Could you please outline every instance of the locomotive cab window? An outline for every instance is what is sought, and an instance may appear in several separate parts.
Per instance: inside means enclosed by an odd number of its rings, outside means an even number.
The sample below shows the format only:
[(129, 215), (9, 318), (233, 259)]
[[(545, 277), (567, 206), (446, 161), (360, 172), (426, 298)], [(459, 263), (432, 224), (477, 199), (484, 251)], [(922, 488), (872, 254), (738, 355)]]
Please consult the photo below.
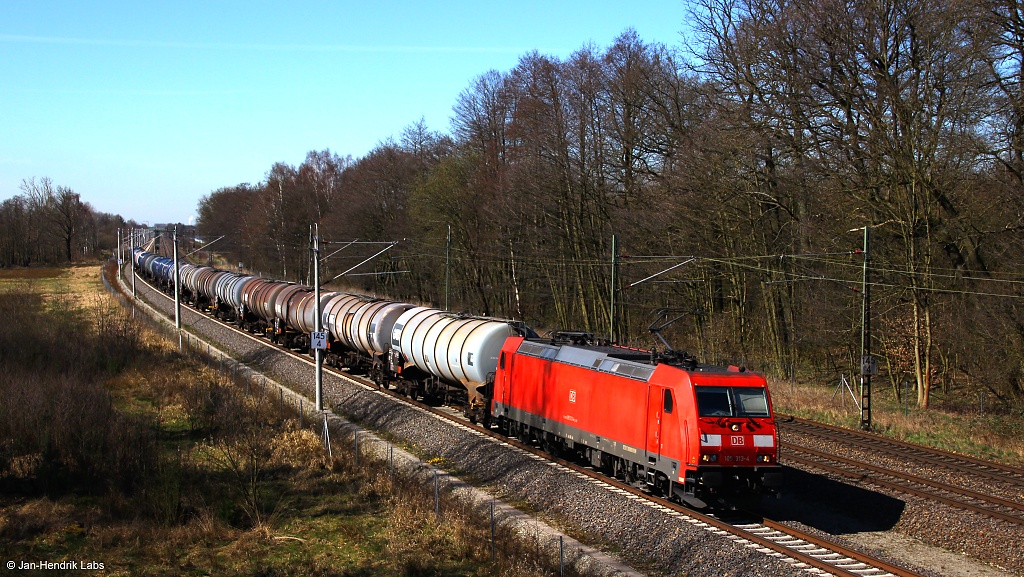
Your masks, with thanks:
[(737, 412), (737, 416), (762, 417), (768, 417), (768, 406), (764, 388), (734, 388), (733, 391)]
[(506, 356), (505, 352), (501, 352), (500, 354), (499, 363), (499, 368), (501, 369), (505, 369), (505, 360)]
[(702, 417), (768, 417), (768, 399), (763, 386), (694, 386), (697, 396), (697, 412)]
[(699, 416), (703, 417), (726, 416), (731, 416), (733, 415), (731, 398), (728, 387), (717, 387), (695, 386)]
[(664, 389), (664, 413), (671, 414), (673, 410), (673, 402), (672, 391), (669, 389)]
[(733, 417), (768, 417), (768, 406), (766, 393), (764, 387), (725, 387), (695, 386), (699, 417), (716, 417), (720, 416)]

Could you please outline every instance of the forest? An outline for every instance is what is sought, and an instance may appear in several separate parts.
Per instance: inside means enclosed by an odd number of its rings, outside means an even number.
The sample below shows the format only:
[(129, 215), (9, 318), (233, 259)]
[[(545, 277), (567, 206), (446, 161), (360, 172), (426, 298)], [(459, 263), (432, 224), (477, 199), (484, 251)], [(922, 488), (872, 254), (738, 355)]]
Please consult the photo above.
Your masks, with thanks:
[(122, 217), (97, 211), (70, 187), (55, 184), (51, 178), (43, 177), (38, 180), (33, 177), (22, 181), (19, 194), (0, 203), (0, 268), (64, 264), (78, 261), (95, 259), (105, 254), (109, 255), (117, 245), (118, 229), (137, 228), (142, 225), (125, 221)]
[(1024, 92), (1024, 6), (1016, 0), (872, 0), (696, 0), (680, 11), (688, 26), (678, 47), (647, 42), (628, 29), (607, 47), (583, 46), (566, 59), (528, 52), (512, 70), (482, 72), (453, 103), (450, 132), (432, 131), (421, 119), (359, 158), (312, 150), (298, 167), (280, 161), (268, 168), (263, 182), (218, 188), (200, 201), (198, 232), (251, 271), (307, 283), (311, 278), (310, 226), (315, 223), (325, 244), (324, 279), (342, 273), (395, 241), (397, 245), (349, 272), (336, 286), (483, 315), (522, 319), (539, 330), (581, 330), (628, 345), (686, 350), (707, 362), (741, 364), (780, 378), (799, 376), (826, 380), (860, 371), (863, 296), (870, 291), (870, 344), (880, 366), (878, 384), (898, 394), (909, 381), (919, 407), (988, 393), (1004, 407), (1021, 407), (1024, 372)]

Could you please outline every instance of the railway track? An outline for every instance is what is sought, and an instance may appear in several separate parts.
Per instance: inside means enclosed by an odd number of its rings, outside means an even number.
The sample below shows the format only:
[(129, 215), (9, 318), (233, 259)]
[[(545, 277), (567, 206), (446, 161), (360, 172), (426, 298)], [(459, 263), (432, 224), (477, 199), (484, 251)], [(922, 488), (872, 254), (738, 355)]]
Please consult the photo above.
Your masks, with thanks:
[[(544, 461), (554, 467), (559, 467), (594, 484), (663, 513), (680, 519), (704, 530), (788, 562), (812, 574), (848, 577), (915, 577), (919, 574), (899, 566), (763, 517), (722, 517), (702, 513), (652, 495), (616, 479), (610, 478), (581, 465), (551, 456), (537, 448), (506, 437), (488, 428), (471, 424), (461, 416), (444, 409), (427, 405), (400, 395), (397, 391), (380, 390), (371, 382), (348, 373), (324, 367), (324, 372), (363, 388), (376, 390), (398, 401), (415, 407), (449, 423), (505, 447), (527, 453), (531, 458)], [(314, 364), (309, 356), (281, 347), (189, 307), (183, 307), (191, 312), (279, 353), (309, 365)], [(169, 302), (173, 299), (138, 277), (150, 291)]]
[(868, 451), (888, 454), (910, 461), (946, 469), (955, 473), (979, 476), (1017, 488), (1024, 488), (1024, 469), (940, 449), (921, 446), (863, 431), (835, 426), (788, 415), (779, 415), (777, 419), (784, 433), (797, 432), (849, 446), (854, 445)]
[(1024, 504), (970, 490), (918, 476), (893, 470), (783, 441), (779, 446), (786, 461), (836, 474), (859, 483), (868, 483), (933, 500), (964, 510), (984, 515), (1010, 523), (1024, 526)]

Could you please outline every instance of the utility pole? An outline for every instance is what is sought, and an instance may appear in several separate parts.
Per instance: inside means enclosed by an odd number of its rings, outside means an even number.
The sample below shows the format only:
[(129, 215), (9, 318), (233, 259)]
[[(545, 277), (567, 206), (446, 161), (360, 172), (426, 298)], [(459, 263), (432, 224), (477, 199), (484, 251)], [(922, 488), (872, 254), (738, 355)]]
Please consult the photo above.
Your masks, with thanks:
[(445, 298), (444, 309), (449, 311), (449, 283), (451, 236), (451, 226), (449, 223), (447, 231), (445, 271)]
[(178, 243), (176, 225), (174, 226), (172, 239), (173, 251), (173, 262), (174, 272), (173, 276), (174, 288), (175, 310), (175, 327), (179, 335), (179, 349), (181, 336), (180, 333), (181, 328), (180, 315), (179, 271), (178, 254)]
[(609, 337), (612, 342), (617, 342), (616, 335), (616, 313), (615, 308), (617, 261), (617, 236), (612, 234), (611, 249), (612, 254), (611, 265), (611, 276), (609, 328)]
[(133, 260), (130, 267), (131, 273), (132, 294), (133, 300), (136, 296), (135, 275), (134, 260), (134, 251), (135, 245), (136, 229), (132, 228), (130, 233), (131, 245), (131, 251), (130, 258)]
[(122, 233), (121, 228), (117, 228), (117, 247), (116, 256), (118, 267), (118, 272), (119, 278), (123, 279), (122, 266), (123, 268), (122, 241)]
[[(322, 333), (322, 322), (320, 276), (319, 272), (320, 266), (320, 250), (318, 230), (318, 224), (314, 225), (313, 248), (314, 277), (313, 281), (314, 287), (314, 296), (316, 304), (316, 315), (314, 324), (315, 332)], [(322, 367), (323, 361), (323, 349), (318, 347), (314, 347), (315, 365), (315, 395), (316, 411), (321, 413), (324, 409), (323, 402)]]
[(861, 420), (860, 425), (863, 430), (871, 430), (871, 376), (877, 373), (877, 364), (871, 354), (870, 317), (870, 291), (869, 272), (870, 254), (869, 250), (870, 244), (870, 226), (864, 226), (863, 262), (862, 285), (862, 323), (861, 346), (862, 351), (861, 360)]

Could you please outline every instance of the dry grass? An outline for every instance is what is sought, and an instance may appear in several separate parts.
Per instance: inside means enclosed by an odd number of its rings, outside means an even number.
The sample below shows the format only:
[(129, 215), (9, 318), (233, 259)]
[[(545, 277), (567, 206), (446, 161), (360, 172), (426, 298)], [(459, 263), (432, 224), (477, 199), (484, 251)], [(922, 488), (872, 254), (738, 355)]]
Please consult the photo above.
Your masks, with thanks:
[(0, 270), (0, 292), (9, 291), (39, 295), (51, 306), (61, 310), (83, 309), (90, 310), (110, 301), (100, 278), (100, 263), (91, 263), (62, 268), (40, 268), (6, 269)]
[(70, 527), (77, 526), (73, 518), (74, 507), (66, 503), (56, 502), (45, 499), (36, 499), (14, 504), (10, 506), (0, 510), (0, 538), (13, 540), (26, 538), (37, 535), (65, 531)]
[(268, 465), (272, 468), (287, 468), (299, 470), (308, 468), (315, 469), (327, 468), (330, 464), (324, 449), (324, 445), (318, 435), (309, 429), (282, 431), (271, 440), (271, 459)]
[[(293, 415), (282, 420), (274, 399), (246, 395), (244, 386), (186, 356), (141, 326), (131, 324), (137, 362), (110, 364), (107, 356), (117, 352), (92, 346), (123, 333), (118, 323), (89, 327), (110, 316), (99, 299), (88, 297), (99, 277), (74, 270), (34, 280), (29, 295), (0, 301), (0, 312), (30, 322), (29, 308), (63, 326), (58, 342), (75, 342), (64, 365), (37, 361), (32, 346), (53, 347), (45, 326), (31, 339), (11, 340), (11, 346), (28, 349), (19, 355), (3, 350), (0, 364), (30, 362), (19, 371), (40, 375), (7, 381), (15, 390), (35, 392), (48, 371), (88, 365), (91, 369), (61, 374), (80, 391), (104, 391), (113, 416), (132, 426), (117, 437), (143, 439), (137, 446), (149, 455), (122, 463), (114, 458), (106, 466), (119, 467), (148, 461), (137, 485), (80, 485), (78, 476), (66, 476), (43, 492), (35, 482), (43, 466), (60, 472), (64, 461), (49, 462), (49, 452), (19, 452), (18, 448), (36, 445), (0, 440), (0, 480), (8, 484), (0, 494), (0, 545), (7, 559), (60, 561), (67, 559), (102, 561), (106, 575), (490, 575), (527, 576), (552, 574), (552, 567), (536, 559), (510, 535), (502, 534), (497, 563), (489, 561), (488, 523), (445, 497), (443, 516), (438, 520), (433, 511), (433, 495), (427, 486), (399, 479), (393, 482), (379, 473), (387, 468), (361, 459), (362, 468), (355, 468), (346, 443), (334, 448), (335, 460), (327, 459), (317, 433), (298, 429)], [(80, 438), (91, 438), (108, 427), (109, 417), (71, 422)], [(39, 425), (27, 422), (9, 438), (30, 438)], [(59, 401), (74, 411), (81, 408), (82, 392)], [(37, 405), (60, 395), (27, 395)], [(53, 291), (54, 283), (76, 288)], [(118, 454), (118, 444), (105, 449)], [(77, 298), (63, 297), (73, 290)]]
[(65, 273), (67, 269), (55, 267), (47, 268), (24, 268), (0, 269), (0, 282), (7, 282), (13, 280), (34, 280), (59, 277)]

